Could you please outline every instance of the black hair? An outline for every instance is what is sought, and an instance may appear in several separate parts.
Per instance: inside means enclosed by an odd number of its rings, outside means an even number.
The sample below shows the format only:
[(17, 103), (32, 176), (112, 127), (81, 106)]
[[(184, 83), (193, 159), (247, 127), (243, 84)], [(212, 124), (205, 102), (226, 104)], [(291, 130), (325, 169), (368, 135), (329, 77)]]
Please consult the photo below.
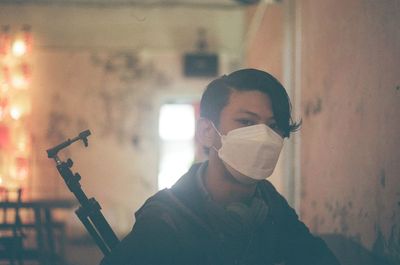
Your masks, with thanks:
[(270, 98), (272, 105), (272, 110), (279, 130), (282, 131), (284, 137), (289, 137), (291, 132), (298, 130), (301, 125), (301, 122), (294, 122), (291, 116), (291, 102), (285, 89), (279, 81), (269, 73), (255, 69), (242, 69), (223, 76), (212, 81), (207, 87), (202, 96), (200, 104), (200, 116), (210, 120), (217, 126), (219, 126), (221, 112), (228, 103), (231, 92), (235, 90), (238, 91), (259, 91), (268, 95)]

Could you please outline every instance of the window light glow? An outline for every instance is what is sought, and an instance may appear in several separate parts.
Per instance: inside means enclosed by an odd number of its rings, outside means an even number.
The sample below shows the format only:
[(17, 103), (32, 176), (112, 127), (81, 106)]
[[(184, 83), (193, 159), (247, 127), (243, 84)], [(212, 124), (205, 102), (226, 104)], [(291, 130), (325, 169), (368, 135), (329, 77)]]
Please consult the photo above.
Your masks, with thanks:
[(188, 104), (167, 104), (163, 105), (160, 111), (159, 128), (159, 135), (162, 140), (189, 140), (193, 138), (195, 129), (194, 112), (193, 106)]
[(173, 143), (164, 143), (162, 147), (162, 152), (160, 164), (160, 170), (158, 178), (158, 186), (160, 190), (164, 188), (170, 188), (189, 168), (193, 162), (194, 158), (194, 148), (193, 141), (182, 141), (178, 142), (174, 141)]
[(194, 160), (194, 143), (195, 121), (194, 107), (189, 104), (166, 104), (161, 107), (160, 112), (159, 126), (160, 146), (160, 157), (158, 181), (158, 186), (160, 190), (164, 188), (169, 188), (187, 171)]

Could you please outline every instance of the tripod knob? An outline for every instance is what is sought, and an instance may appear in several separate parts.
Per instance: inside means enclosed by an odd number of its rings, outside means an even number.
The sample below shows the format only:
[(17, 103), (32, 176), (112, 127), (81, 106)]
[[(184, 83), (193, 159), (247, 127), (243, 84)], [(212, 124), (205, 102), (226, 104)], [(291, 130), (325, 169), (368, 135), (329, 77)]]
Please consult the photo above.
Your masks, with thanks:
[(80, 181), (81, 179), (81, 177), (79, 173), (76, 173), (74, 176), (77, 181)]
[(66, 162), (67, 165), (70, 169), (73, 165), (73, 161), (70, 159), (69, 158)]

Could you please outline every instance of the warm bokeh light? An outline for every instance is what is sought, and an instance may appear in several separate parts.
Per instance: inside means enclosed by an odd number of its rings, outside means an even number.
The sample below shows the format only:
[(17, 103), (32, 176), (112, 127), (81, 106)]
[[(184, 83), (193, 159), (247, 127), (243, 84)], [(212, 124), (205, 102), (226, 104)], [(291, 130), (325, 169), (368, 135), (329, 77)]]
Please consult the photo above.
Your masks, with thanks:
[(30, 66), (26, 63), (22, 63), (12, 69), (10, 77), (10, 82), (13, 87), (17, 89), (24, 89), (28, 88), (31, 72)]
[(21, 128), (14, 128), (13, 133), (13, 146), (15, 146), (15, 150), (16, 150), (18, 155), (23, 156), (28, 156), (29, 154), (29, 150), (30, 142), (28, 134), (23, 127), (19, 127)]
[(6, 93), (9, 89), (9, 87), (8, 83), (2, 82), (4, 83), (0, 83), (0, 92), (2, 93)]
[(0, 38), (0, 55), (5, 55), (9, 52), (10, 46), (10, 26), (8, 25), (4, 25), (1, 27)]
[(22, 115), (22, 110), (17, 106), (12, 106), (10, 109), (10, 116), (15, 120), (21, 119), (20, 118)]
[(7, 111), (8, 102), (7, 98), (2, 98), (0, 101), (0, 121), (3, 120), (6, 115)]
[(23, 140), (18, 141), (17, 146), (17, 150), (21, 152), (26, 152), (27, 148), (27, 142), (24, 138)]
[(28, 84), (26, 77), (21, 74), (14, 74), (11, 79), (11, 83), (14, 88), (21, 89), (27, 88)]
[(12, 54), (17, 57), (20, 57), (26, 54), (27, 50), (27, 44), (22, 40), (19, 39), (15, 40), (12, 46)]
[(2, 90), (4, 90), (3, 86), (4, 87), (7, 87), (7, 90), (10, 82), (10, 70), (8, 66), (3, 66), (0, 73), (0, 85), (2, 86)]
[(22, 167), (21, 168), (17, 168), (16, 171), (15, 178), (18, 180), (25, 180), (27, 178), (28, 174), (28, 168)]
[[(0, 150), (6, 150), (8, 147), (10, 143), (10, 128), (7, 126), (3, 124), (0, 124)], [(5, 162), (3, 165), (0, 165), (0, 168), (6, 164)], [(1, 174), (1, 169), (0, 172)]]
[(26, 179), (28, 175), (29, 171), (29, 162), (27, 158), (23, 157), (17, 157), (15, 162), (16, 162), (14, 167), (13, 168), (13, 172), (12, 176), (17, 180), (19, 180), (21, 181)]
[[(10, 179), (10, 180), (7, 181), (6, 185), (8, 190), (16, 190), (21, 187), (20, 181), (18, 181)], [(10, 193), (9, 194), (9, 200), (16, 200), (17, 198), (17, 194), (16, 192), (12, 192)]]
[(30, 113), (31, 102), (28, 89), (30, 85), (31, 77), (31, 65), (27, 60), (32, 48), (32, 38), (30, 25), (19, 26), (18, 29), (13, 29), (8, 25), (3, 25), (0, 29), (0, 185), (7, 189), (16, 189), (25, 186), (30, 173), (31, 146), (30, 133), (27, 127), (27, 119), (21, 119)]

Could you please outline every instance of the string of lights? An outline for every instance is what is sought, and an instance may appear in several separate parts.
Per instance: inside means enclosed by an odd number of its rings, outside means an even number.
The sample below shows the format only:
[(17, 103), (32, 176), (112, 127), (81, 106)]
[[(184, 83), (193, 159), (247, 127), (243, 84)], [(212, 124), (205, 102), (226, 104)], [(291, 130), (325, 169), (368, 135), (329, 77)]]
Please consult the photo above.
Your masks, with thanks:
[(30, 172), (30, 149), (31, 143), (28, 122), (30, 110), (30, 100), (29, 91), (31, 80), (31, 72), (30, 55), (32, 51), (32, 37), (30, 25), (24, 25), (15, 29), (8, 25), (2, 25), (0, 35), (0, 188), (11, 190), (18, 189), (26, 187)]

